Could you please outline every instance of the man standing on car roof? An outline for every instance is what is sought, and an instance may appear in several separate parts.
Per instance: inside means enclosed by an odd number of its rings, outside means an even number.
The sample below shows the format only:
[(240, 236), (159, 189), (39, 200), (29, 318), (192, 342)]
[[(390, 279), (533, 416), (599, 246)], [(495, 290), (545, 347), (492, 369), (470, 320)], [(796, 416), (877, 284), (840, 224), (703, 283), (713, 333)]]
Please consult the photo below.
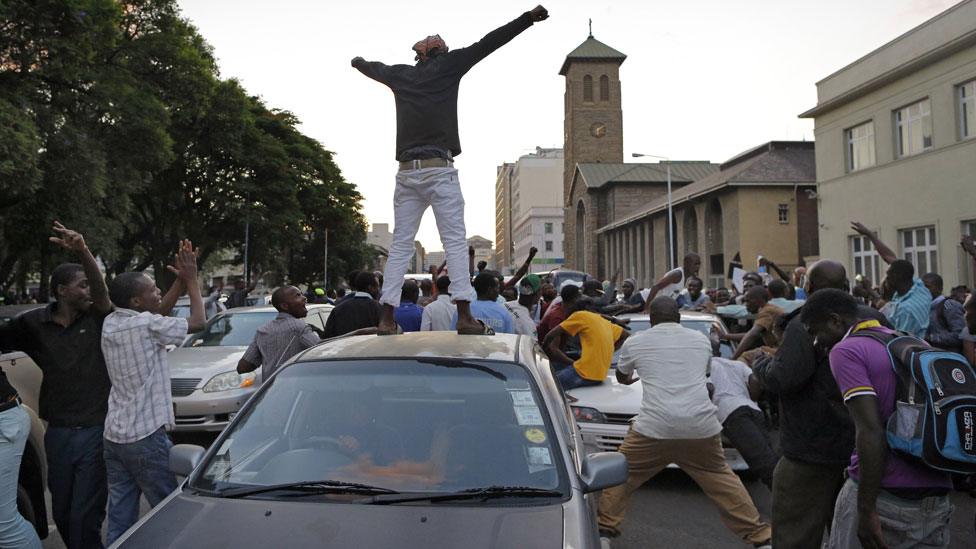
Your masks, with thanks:
[(397, 128), (396, 159), (400, 162), (394, 194), (395, 218), (393, 241), (386, 266), (382, 296), (383, 314), (378, 329), (381, 334), (396, 333), (394, 311), (400, 300), (402, 280), (414, 251), (414, 238), (423, 215), (428, 207), (432, 207), (444, 247), (451, 277), (450, 294), (458, 309), (458, 333), (483, 333), (485, 328), (473, 318), (470, 305), (476, 296), (468, 278), (464, 276), (466, 239), (463, 216), (464, 203), (453, 158), (461, 153), (457, 119), (457, 97), (461, 78), (477, 63), (535, 23), (546, 19), (549, 13), (541, 6), (537, 6), (468, 47), (452, 51), (438, 34), (429, 36), (413, 44), (417, 65), (386, 65), (380, 62), (368, 62), (361, 57), (352, 59), (352, 66), (368, 77), (388, 86), (393, 91), (396, 104)]
[(39, 405), (41, 418), (48, 422), (45, 439), (48, 468), (48, 487), (51, 492), (53, 519), (67, 548), (102, 547), (101, 530), (107, 497), (106, 467), (103, 457), (103, 428), (111, 385), (100, 345), (103, 321), (112, 310), (105, 281), (82, 235), (55, 221), (53, 230), (60, 236), (49, 238), (52, 242), (76, 254), (82, 263), (65, 263), (55, 267), (50, 279), (50, 291), (57, 301), (22, 314), (0, 332), (0, 348), (24, 351), (35, 361), (43, 373)]

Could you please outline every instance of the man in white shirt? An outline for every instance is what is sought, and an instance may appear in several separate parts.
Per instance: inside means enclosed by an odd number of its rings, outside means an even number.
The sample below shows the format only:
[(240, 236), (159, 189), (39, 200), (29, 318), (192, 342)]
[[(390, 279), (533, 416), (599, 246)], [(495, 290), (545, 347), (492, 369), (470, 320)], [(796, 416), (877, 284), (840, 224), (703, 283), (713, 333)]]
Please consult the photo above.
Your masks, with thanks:
[(421, 331), (450, 331), (452, 320), (457, 311), (456, 306), (451, 300), (451, 296), (448, 292), (450, 284), (450, 280), (448, 276), (441, 276), (436, 279), (437, 296), (436, 300), (425, 306), (422, 314), (421, 325)]
[(723, 432), (743, 457), (749, 467), (771, 491), (772, 487), (772, 473), (779, 459), (772, 446), (764, 414), (756, 403), (761, 391), (758, 384), (749, 385), (749, 380), (752, 370), (744, 362), (726, 359), (715, 356), (711, 362), (711, 374), (709, 379), (713, 388), (712, 399), (717, 408), (717, 416), (723, 427)]
[(540, 297), (541, 285), (541, 280), (539, 276), (534, 274), (528, 274), (523, 277), (519, 283), (518, 290), (519, 296), (518, 300), (509, 301), (505, 304), (514, 319), (515, 333), (537, 337), (537, 331), (533, 311), (537, 310)]
[[(175, 426), (166, 346), (180, 344), (188, 333), (201, 330), (205, 324), (204, 306), (197, 280), (196, 256), (190, 242), (186, 239), (181, 244), (174, 271), (179, 277), (163, 297), (153, 280), (143, 273), (133, 272), (122, 273), (113, 279), (109, 287), (110, 298), (116, 309), (104, 319), (101, 345), (108, 374), (112, 384), (104, 430), (104, 453), (109, 491), (107, 544), (110, 545), (138, 520), (140, 496), (143, 492), (152, 508), (176, 489), (176, 478), (169, 470), (169, 450), (172, 444), (165, 430)], [(184, 290), (190, 295), (190, 319), (166, 316)]]
[[(599, 502), (599, 526), (602, 538), (618, 536), (630, 494), (673, 462), (692, 478), (718, 506), (723, 523), (740, 538), (758, 547), (769, 547), (771, 527), (762, 521), (747, 491), (725, 461), (721, 440), (721, 427), (715, 406), (710, 400), (706, 384), (712, 352), (711, 341), (700, 332), (680, 326), (680, 312), (674, 299), (662, 296), (654, 299), (649, 305), (651, 328), (633, 335), (622, 345), (616, 371), (617, 381), (628, 385), (640, 380), (643, 391), (641, 408), (619, 451), (627, 457), (629, 477), (626, 483), (604, 491)], [(632, 377), (636, 370), (640, 379)]]

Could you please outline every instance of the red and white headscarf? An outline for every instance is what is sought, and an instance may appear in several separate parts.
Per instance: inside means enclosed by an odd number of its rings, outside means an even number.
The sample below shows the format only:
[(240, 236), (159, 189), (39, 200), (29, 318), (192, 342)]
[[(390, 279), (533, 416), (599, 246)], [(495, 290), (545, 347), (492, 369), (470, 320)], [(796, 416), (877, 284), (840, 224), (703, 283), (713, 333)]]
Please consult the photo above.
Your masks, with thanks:
[(430, 56), (430, 54), (436, 50), (439, 53), (445, 53), (450, 50), (444, 40), (438, 35), (431, 35), (415, 43), (412, 49), (416, 52), (415, 60), (420, 61), (427, 60)]

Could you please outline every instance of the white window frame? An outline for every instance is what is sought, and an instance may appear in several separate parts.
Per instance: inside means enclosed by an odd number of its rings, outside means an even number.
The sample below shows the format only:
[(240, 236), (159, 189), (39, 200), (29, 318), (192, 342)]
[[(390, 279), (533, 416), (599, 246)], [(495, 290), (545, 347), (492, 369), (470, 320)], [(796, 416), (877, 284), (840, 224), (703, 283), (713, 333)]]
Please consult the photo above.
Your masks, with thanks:
[(550, 252), (554, 251), (554, 242), (551, 240), (548, 240), (544, 241), (544, 251), (546, 252)]
[(912, 263), (916, 269), (916, 277), (929, 272), (938, 273), (938, 239), (936, 227), (932, 225), (921, 226), (898, 230), (898, 237), (902, 252), (901, 256)]
[(554, 228), (554, 223), (550, 222), (545, 222), (544, 225), (544, 234), (553, 234)]
[[(926, 98), (903, 107), (894, 111), (895, 145), (897, 158), (905, 158), (929, 150), (933, 147), (932, 138), (933, 133), (931, 111), (931, 101)], [(922, 131), (922, 147), (918, 150), (910, 149), (914, 134), (913, 126), (918, 121), (918, 131)], [(926, 125), (928, 125), (930, 143), (927, 147), (924, 142)], [(910, 110), (915, 106), (919, 107), (919, 113), (915, 116), (911, 115)]]
[(779, 203), (778, 206), (778, 220), (780, 224), (789, 224), (789, 203)]
[(881, 281), (884, 277), (884, 273), (881, 269), (881, 258), (870, 239), (861, 235), (853, 235), (849, 237), (849, 242), (851, 253), (851, 270), (854, 276), (860, 275), (871, 280), (873, 286), (880, 286)]
[[(976, 79), (957, 85), (956, 92), (959, 117), (959, 136), (961, 140), (969, 139), (976, 136)], [(973, 120), (971, 126), (966, 114), (973, 114)]]
[[(848, 128), (845, 132), (847, 171), (852, 172), (872, 167), (876, 164), (876, 153), (873, 120), (870, 120), (861, 124)], [(861, 156), (858, 152), (861, 147), (867, 147), (868, 154), (868, 158), (863, 165), (858, 162)]]
[[(973, 260), (963, 249), (957, 248), (962, 259), (963, 267), (963, 275), (962, 282), (971, 287), (976, 287), (976, 273), (973, 269)], [(976, 219), (961, 221), (961, 235), (968, 235), (976, 237)]]

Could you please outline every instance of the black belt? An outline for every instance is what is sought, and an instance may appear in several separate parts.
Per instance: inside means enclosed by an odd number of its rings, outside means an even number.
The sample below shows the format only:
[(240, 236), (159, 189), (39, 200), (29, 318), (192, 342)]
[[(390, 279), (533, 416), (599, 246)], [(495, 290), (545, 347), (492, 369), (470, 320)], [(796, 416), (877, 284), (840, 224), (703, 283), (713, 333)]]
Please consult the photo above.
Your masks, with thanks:
[(21, 403), (21, 399), (17, 395), (14, 399), (6, 401), (7, 402), (0, 403), (0, 413), (4, 412), (13, 408), (17, 406)]
[(453, 167), (453, 161), (445, 158), (429, 158), (407, 161), (403, 161), (399, 162), (399, 171), (405, 171), (435, 167)]

